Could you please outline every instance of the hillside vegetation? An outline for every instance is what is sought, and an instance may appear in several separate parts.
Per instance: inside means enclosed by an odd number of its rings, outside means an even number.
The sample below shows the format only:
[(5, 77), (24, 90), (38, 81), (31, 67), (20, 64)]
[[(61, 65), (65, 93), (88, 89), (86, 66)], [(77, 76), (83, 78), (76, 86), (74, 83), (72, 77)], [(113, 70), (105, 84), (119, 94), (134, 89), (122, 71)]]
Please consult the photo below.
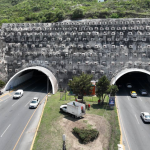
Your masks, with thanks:
[(107, 2), (102, 2), (100, 3), (96, 0), (0, 0), (0, 25), (3, 23), (14, 22), (18, 23), (25, 22), (53, 22), (60, 21), (64, 19), (71, 19), (86, 18), (90, 19), (103, 18), (141, 18), (150, 17), (150, 0), (132, 0), (128, 1), (118, 0), (119, 1), (113, 0), (107, 0)]

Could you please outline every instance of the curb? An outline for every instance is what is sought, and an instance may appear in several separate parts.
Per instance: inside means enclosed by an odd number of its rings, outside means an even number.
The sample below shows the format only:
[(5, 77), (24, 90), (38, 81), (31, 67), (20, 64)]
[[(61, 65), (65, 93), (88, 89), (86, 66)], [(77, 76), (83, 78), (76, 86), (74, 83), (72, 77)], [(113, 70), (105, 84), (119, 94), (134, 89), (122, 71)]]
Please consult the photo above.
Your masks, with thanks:
[(120, 121), (119, 117), (120, 119), (119, 114), (117, 103), (118, 103), (117, 100), (116, 95), (115, 97), (116, 101), (115, 105), (116, 103), (117, 112), (119, 125), (121, 134), (120, 137), (120, 144), (123, 145), (123, 150), (125, 150), (125, 148), (122, 142), (122, 133)]
[(33, 146), (35, 142), (35, 140), (37, 133), (38, 130), (40, 125), (43, 114), (46, 103), (48, 98), (48, 93), (47, 95), (44, 106), (42, 112), (41, 116), (40, 117), (38, 125), (35, 132), (34, 137), (32, 141), (32, 143), (30, 149), (31, 150), (33, 149)]

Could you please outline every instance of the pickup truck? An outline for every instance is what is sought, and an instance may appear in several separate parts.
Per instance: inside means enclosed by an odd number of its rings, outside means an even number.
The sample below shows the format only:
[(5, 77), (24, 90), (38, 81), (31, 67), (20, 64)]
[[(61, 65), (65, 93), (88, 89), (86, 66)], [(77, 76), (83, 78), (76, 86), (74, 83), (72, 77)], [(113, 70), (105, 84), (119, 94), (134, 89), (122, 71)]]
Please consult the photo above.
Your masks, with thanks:
[(85, 104), (80, 103), (75, 101), (71, 101), (73, 102), (70, 102), (65, 105), (61, 105), (60, 107), (60, 111), (62, 111), (66, 113), (68, 113), (72, 115), (72, 117), (79, 118), (83, 117), (85, 114)]

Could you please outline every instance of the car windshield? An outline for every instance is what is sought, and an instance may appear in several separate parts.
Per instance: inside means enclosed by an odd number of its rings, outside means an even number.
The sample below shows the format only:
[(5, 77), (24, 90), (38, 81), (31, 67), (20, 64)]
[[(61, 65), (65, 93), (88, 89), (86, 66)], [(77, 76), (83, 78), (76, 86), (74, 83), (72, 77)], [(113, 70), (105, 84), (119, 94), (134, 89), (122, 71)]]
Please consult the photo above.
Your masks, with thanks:
[(142, 92), (146, 92), (146, 90), (142, 89)]
[(15, 95), (20, 95), (20, 93), (18, 92), (16, 92)]
[(38, 103), (36, 101), (32, 101), (31, 103)]
[(150, 115), (145, 115), (146, 120), (147, 119), (150, 119)]

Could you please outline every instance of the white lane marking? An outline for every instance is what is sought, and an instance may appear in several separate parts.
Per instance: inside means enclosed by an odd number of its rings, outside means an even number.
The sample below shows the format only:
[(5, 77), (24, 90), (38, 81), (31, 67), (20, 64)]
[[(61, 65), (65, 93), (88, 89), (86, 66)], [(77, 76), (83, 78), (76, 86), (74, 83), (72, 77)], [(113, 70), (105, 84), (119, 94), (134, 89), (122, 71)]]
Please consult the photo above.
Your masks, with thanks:
[(142, 101), (141, 97), (138, 98)]
[(24, 106), (25, 107), (29, 104), (31, 100)]
[(38, 87), (34, 87), (34, 88), (30, 90), (32, 91), (36, 88)]
[(1, 137), (3, 136), (10, 126), (12, 124), (10, 124), (2, 134)]
[[(127, 96), (128, 100), (130, 101), (129, 96)], [(132, 104), (130, 103), (131, 107), (133, 108)]]
[[(25, 107), (29, 104), (31, 100), (28, 102), (27, 103), (24, 107)], [(43, 90), (45, 87), (41, 90), (40, 91), (40, 92), (43, 91)], [(35, 97), (35, 96), (34, 95), (34, 97)]]
[(139, 125), (139, 122), (136, 115), (135, 116), (135, 117)]
[(11, 98), (9, 97), (6, 98), (0, 101), (0, 103), (5, 102), (9, 99), (7, 98)]
[(18, 100), (11, 106), (13, 106), (20, 101)]

